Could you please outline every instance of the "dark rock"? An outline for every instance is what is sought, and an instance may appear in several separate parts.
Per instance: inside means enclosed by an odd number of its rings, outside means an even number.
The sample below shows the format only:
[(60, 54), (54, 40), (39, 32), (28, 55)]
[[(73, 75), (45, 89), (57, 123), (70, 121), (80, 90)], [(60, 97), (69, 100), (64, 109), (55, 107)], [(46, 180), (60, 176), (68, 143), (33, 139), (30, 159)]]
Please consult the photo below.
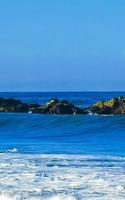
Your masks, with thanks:
[(24, 103), (20, 103), (22, 104), (17, 105), (14, 110), (16, 112), (23, 113), (27, 113), (29, 110), (29, 105)]
[(52, 99), (46, 103), (44, 107), (44, 113), (51, 114), (86, 114), (87, 112), (82, 109), (79, 108), (75, 106), (71, 103), (66, 100), (60, 100), (60, 101), (56, 99)]
[(120, 104), (116, 109), (115, 109), (113, 114), (125, 114), (125, 103)]
[(58, 103), (59, 103), (58, 99), (54, 98), (50, 99), (45, 105), (45, 108), (48, 109), (52, 108), (54, 106)]
[(76, 114), (88, 114), (89, 113), (87, 109), (83, 109), (78, 107), (74, 107), (72, 108), (74, 116)]
[(98, 114), (125, 114), (125, 98), (123, 97), (119, 97), (117, 98), (112, 98), (111, 100), (105, 101), (100, 101), (93, 105), (88, 108), (88, 112), (89, 111), (95, 114), (95, 113)]
[(50, 99), (44, 106), (42, 106), (39, 104), (34, 103), (32, 104), (26, 104), (19, 100), (11, 98), (5, 99), (1, 97), (0, 98), (0, 112), (9, 112), (28, 113), (32, 112), (30, 113), (47, 114), (86, 114), (90, 113), (95, 114), (125, 114), (125, 98), (123, 97), (113, 98), (107, 101), (100, 101), (94, 104), (87, 108), (81, 108), (64, 99), (63, 100), (59, 100), (55, 98)]
[(20, 100), (18, 100), (11, 98), (6, 99), (0, 98), (0, 106), (5, 107), (13, 107), (17, 106), (22, 103)]
[(37, 114), (46, 114), (46, 112), (44, 108), (40, 107), (35, 107), (37, 108), (31, 108), (30, 107), (29, 112)]
[(28, 105), (23, 103), (19, 100), (18, 100), (11, 98), (6, 99), (2, 98), (0, 98), (0, 112), (27, 112), (28, 108)]
[(107, 106), (102, 107), (101, 109), (95, 106), (91, 108), (90, 111), (95, 114), (111, 114), (111, 108)]
[(56, 105), (50, 108), (49, 113), (52, 114), (73, 114), (72, 107), (67, 104), (59, 103), (56, 104)]

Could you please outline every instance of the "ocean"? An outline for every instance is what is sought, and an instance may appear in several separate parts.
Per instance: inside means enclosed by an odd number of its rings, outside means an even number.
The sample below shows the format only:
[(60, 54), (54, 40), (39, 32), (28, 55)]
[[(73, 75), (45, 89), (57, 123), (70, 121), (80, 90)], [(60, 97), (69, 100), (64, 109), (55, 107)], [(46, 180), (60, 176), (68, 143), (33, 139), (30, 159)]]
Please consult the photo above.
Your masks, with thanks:
[[(125, 116), (101, 115), (49, 115), (14, 113), (0, 113), (0, 200), (125, 200)], [(0, 93), (0, 96), (6, 98), (11, 97), (22, 100), (27, 103), (38, 103), (43, 104), (51, 98), (54, 97), (61, 99), (66, 99), (79, 106), (82, 107), (90, 105), (100, 100), (120, 96), (125, 96), (125, 92), (40, 92), (33, 93), (29, 92), (25, 93)]]

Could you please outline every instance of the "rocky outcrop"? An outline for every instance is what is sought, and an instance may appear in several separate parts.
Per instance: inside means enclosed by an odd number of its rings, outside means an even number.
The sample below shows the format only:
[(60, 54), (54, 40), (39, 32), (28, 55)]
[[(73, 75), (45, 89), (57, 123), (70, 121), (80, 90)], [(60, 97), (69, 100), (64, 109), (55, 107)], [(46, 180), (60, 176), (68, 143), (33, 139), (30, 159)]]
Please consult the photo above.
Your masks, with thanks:
[(48, 114), (87, 114), (87, 112), (80, 108), (76, 106), (75, 106), (71, 103), (66, 100), (60, 100), (60, 101), (56, 99), (51, 99), (51, 100), (46, 103), (48, 104), (46, 104), (44, 109), (46, 110)]
[(25, 113), (29, 113), (48, 114), (89, 114), (87, 113), (96, 114), (108, 114), (106, 115), (113, 114), (125, 114), (125, 98), (123, 97), (119, 97), (117, 98), (113, 98), (107, 101), (100, 101), (86, 108), (81, 108), (77, 106), (66, 100), (59, 100), (55, 98), (50, 99), (45, 105), (35, 104), (37, 103), (32, 104), (28, 104), (16, 99), (10, 98), (6, 99), (4, 98), (0, 98), (0, 112), (6, 112)]
[(28, 112), (29, 108), (28, 104), (23, 103), (22, 101), (11, 98), (6, 99), (2, 98), (0, 98), (0, 112)]
[(59, 100), (55, 98), (51, 99), (44, 105), (43, 106), (39, 104), (28, 104), (24, 103), (21, 101), (16, 99), (10, 98), (6, 99), (4, 98), (0, 98), (0, 112), (7, 112), (24, 113), (30, 113), (47, 114), (87, 114), (87, 111), (76, 106), (66, 100)]
[(54, 98), (52, 99), (50, 99), (44, 106), (37, 108), (34, 109), (33, 107), (31, 110), (33, 113), (50, 114), (86, 114), (89, 112), (74, 105), (66, 100), (61, 100), (59, 101), (58, 99)]
[(125, 98), (123, 97), (120, 97), (116, 98), (112, 98), (111, 100), (105, 101), (100, 101), (93, 105), (88, 108), (88, 111), (94, 114), (125, 114)]

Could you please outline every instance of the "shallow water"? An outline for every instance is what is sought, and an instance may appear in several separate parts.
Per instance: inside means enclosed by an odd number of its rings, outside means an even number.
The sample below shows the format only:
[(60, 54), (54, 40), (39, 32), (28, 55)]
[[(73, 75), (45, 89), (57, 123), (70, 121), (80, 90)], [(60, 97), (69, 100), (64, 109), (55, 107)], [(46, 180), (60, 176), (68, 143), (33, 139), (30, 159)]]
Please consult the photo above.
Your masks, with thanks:
[[(65, 115), (48, 115), (0, 113), (0, 200), (73, 200), (121, 200), (125, 199), (125, 116), (115, 116)], [(98, 100), (105, 99), (115, 96), (125, 96), (125, 93), (0, 93), (0, 96), (7, 97), (13, 97), (21, 99), (26, 102), (34, 102), (43, 103), (52, 97), (65, 98), (82, 107), (92, 104)]]
[(26, 154), (0, 153), (0, 181), (1, 195), (4, 195), (4, 199), (12, 199), (43, 200), (74, 200), (78, 199), (79, 200), (83, 199), (92, 200), (101, 200), (105, 199), (122, 200), (125, 198), (125, 158), (121, 157), (101, 156), (65, 155), (61, 155), (51, 154), (53, 155), (38, 154), (34, 155)]

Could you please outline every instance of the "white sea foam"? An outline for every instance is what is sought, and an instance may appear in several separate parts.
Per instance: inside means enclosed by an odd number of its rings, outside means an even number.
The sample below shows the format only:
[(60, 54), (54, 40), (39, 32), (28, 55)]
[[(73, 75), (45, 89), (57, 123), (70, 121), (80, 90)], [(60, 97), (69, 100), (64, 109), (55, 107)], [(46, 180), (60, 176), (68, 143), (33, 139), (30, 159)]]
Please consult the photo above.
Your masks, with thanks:
[(66, 195), (59, 195), (55, 196), (51, 198), (48, 199), (50, 200), (76, 200), (74, 197)]
[(1, 195), (0, 196), (0, 200), (14, 200), (16, 198), (12, 198), (3, 194)]
[(16, 148), (11, 149), (7, 150), (7, 152), (9, 152), (14, 153), (18, 151)]
[(120, 157), (102, 156), (83, 156), (79, 155), (75, 156), (71, 155), (48, 155), (42, 154), (36, 155), (5, 153), (0, 153), (0, 200), (85, 200), (121, 200), (125, 199), (125, 158)]

